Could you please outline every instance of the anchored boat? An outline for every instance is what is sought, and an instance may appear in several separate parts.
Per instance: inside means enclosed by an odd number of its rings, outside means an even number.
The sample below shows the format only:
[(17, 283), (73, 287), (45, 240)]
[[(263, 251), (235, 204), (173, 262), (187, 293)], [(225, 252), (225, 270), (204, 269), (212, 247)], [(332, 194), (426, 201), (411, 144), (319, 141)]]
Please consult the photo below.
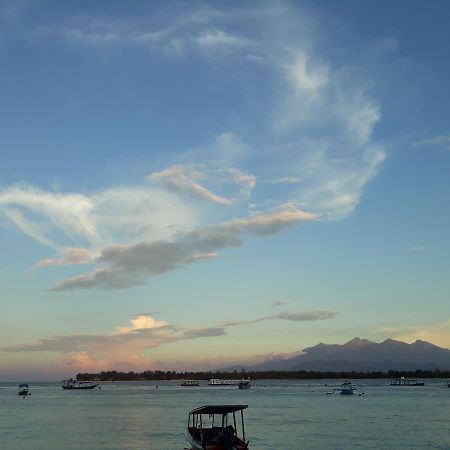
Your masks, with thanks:
[(79, 381), (71, 379), (69, 380), (63, 380), (62, 383), (62, 388), (66, 390), (87, 390), (94, 389), (100, 384), (93, 381)]
[(243, 410), (249, 405), (207, 405), (195, 409), (190, 412), (188, 418), (188, 425), (186, 438), (194, 449), (203, 450), (247, 450), (249, 443), (245, 441), (245, 434)]
[(24, 397), (30, 395), (32, 394), (29, 392), (29, 385), (25, 383), (23, 383), (19, 385), (18, 395)]
[(402, 378), (393, 379), (390, 381), (390, 385), (393, 386), (424, 386), (424, 382), (417, 381), (416, 379), (408, 379), (404, 377), (400, 377)]
[(210, 379), (209, 382), (209, 386), (233, 386), (238, 385), (241, 383), (248, 383), (250, 382), (250, 378), (245, 378), (241, 379)]
[(345, 381), (341, 386), (339, 390), (341, 395), (353, 395), (355, 388), (350, 381)]
[(181, 384), (181, 386), (186, 387), (197, 387), (199, 386), (199, 382), (198, 384), (197, 380), (184, 380)]

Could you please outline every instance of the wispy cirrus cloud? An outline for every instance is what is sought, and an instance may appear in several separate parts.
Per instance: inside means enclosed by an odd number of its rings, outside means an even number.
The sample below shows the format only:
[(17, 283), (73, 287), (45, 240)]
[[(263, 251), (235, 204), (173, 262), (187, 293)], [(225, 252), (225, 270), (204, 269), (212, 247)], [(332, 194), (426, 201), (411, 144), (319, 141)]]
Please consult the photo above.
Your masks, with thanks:
[(201, 172), (192, 168), (180, 165), (174, 165), (160, 172), (155, 172), (148, 176), (149, 180), (158, 182), (164, 185), (164, 187), (170, 191), (175, 191), (180, 194), (193, 195), (205, 200), (220, 204), (229, 205), (233, 203), (232, 199), (217, 195), (209, 190), (199, 183), (199, 180), (205, 178), (205, 175)]
[[(194, 52), (203, 67), (220, 67), (225, 76), (238, 65), (246, 81), (233, 87), (248, 96), (249, 79), (257, 84), (264, 79), (254, 99), (245, 103), (256, 107), (233, 111), (234, 125), (224, 129), (211, 145), (194, 146), (171, 156), (166, 167), (155, 169), (147, 178), (147, 185), (121, 186), (92, 193), (49, 192), (32, 186), (15, 186), (0, 190), (0, 209), (22, 231), (44, 244), (55, 248), (60, 255), (37, 262), (40, 268), (58, 265), (91, 263), (96, 266), (94, 271), (61, 281), (53, 290), (88, 288), (122, 288), (145, 283), (147, 278), (185, 267), (198, 261), (217, 258), (219, 250), (241, 246), (248, 236), (268, 236), (305, 221), (345, 218), (354, 211), (371, 181), (378, 173), (387, 157), (386, 151), (372, 136), (382, 116), (379, 104), (371, 95), (370, 80), (361, 80), (350, 67), (333, 63), (315, 48), (314, 18), (287, 4), (264, 7), (229, 10), (200, 7), (158, 16), (96, 17), (74, 17), (45, 31), (66, 37), (62, 45), (84, 45), (94, 52), (107, 46), (114, 58), (114, 49), (132, 45), (147, 57), (149, 49), (170, 64)], [(248, 214), (248, 210), (266, 204), (279, 205), (277, 210), (264, 209), (257, 214)]]
[(435, 136), (430, 138), (419, 140), (413, 143), (413, 145), (417, 147), (432, 148), (432, 147), (439, 148), (446, 150), (450, 150), (450, 134), (448, 135), (443, 135)]

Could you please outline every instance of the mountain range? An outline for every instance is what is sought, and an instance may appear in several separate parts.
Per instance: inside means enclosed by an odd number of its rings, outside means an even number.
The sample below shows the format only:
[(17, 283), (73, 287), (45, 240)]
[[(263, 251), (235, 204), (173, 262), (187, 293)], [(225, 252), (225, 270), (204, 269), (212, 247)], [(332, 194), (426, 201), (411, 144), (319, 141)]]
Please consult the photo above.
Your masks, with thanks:
[[(265, 371), (270, 370), (299, 371), (303, 370), (310, 371), (367, 371), (408, 370), (432, 370), (437, 369), (450, 370), (450, 350), (443, 348), (422, 340), (417, 340), (411, 344), (391, 339), (378, 343), (357, 337), (344, 344), (327, 344), (321, 343), (312, 347), (305, 348), (300, 355), (288, 358), (273, 357), (265, 362), (251, 366), (244, 367), (247, 370)], [(225, 369), (242, 369), (243, 366)]]

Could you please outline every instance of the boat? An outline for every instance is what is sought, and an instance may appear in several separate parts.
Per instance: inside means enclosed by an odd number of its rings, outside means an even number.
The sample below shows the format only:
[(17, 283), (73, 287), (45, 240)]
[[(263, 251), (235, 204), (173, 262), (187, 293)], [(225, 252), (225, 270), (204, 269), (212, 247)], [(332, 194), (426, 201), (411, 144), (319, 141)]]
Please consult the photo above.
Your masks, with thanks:
[(29, 385), (25, 383), (23, 383), (19, 385), (18, 395), (24, 397), (30, 395), (32, 394), (29, 392)]
[(197, 380), (184, 380), (181, 384), (180, 386), (187, 387), (197, 387), (199, 386), (199, 382), (198, 384)]
[(355, 388), (350, 381), (345, 381), (341, 386), (339, 389), (341, 395), (353, 395)]
[(446, 387), (449, 388), (450, 388), (450, 379), (446, 381)]
[(399, 378), (393, 379), (390, 380), (390, 385), (393, 386), (424, 386), (424, 382), (417, 381), (417, 379), (410, 379), (403, 377)]
[(62, 388), (66, 390), (88, 390), (95, 389), (98, 385), (99, 387), (99, 383), (95, 383), (94, 381), (81, 381), (70, 379), (68, 380), (63, 380), (62, 383)]
[(242, 379), (210, 379), (208, 385), (211, 386), (233, 386), (238, 385), (241, 383), (248, 383), (250, 382), (250, 378), (246, 378)]
[(240, 380), (238, 384), (238, 389), (242, 389), (241, 390), (245, 389), (249, 389), (251, 387), (250, 380)]
[(193, 449), (204, 450), (247, 450), (249, 443), (245, 441), (245, 434), (243, 410), (249, 405), (207, 405), (195, 409), (190, 412), (188, 416), (188, 424), (186, 438)]

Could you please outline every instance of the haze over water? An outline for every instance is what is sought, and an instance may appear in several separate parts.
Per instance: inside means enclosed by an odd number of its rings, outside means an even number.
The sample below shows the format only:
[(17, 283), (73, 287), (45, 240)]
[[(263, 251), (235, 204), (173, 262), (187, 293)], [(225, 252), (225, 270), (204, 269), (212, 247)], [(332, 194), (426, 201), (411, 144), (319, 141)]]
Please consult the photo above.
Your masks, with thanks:
[(310, 380), (306, 381), (257, 381), (249, 391), (240, 391), (235, 388), (182, 388), (175, 382), (120, 382), (103, 384), (101, 390), (81, 392), (66, 392), (54, 383), (31, 384), (32, 397), (24, 399), (17, 396), (17, 383), (1, 383), (8, 389), (0, 389), (0, 450), (77, 450), (81, 449), (100, 450), (181, 450), (188, 446), (183, 435), (186, 429), (188, 411), (204, 404), (249, 404), (245, 414), (246, 435), (252, 450), (369, 450), (450, 449), (448, 421), (450, 416), (450, 389), (444, 388), (444, 380), (426, 380), (426, 386), (418, 388), (398, 388), (386, 386), (386, 380), (355, 380), (356, 394), (348, 397), (337, 394), (326, 395), (336, 384), (336, 380)]

